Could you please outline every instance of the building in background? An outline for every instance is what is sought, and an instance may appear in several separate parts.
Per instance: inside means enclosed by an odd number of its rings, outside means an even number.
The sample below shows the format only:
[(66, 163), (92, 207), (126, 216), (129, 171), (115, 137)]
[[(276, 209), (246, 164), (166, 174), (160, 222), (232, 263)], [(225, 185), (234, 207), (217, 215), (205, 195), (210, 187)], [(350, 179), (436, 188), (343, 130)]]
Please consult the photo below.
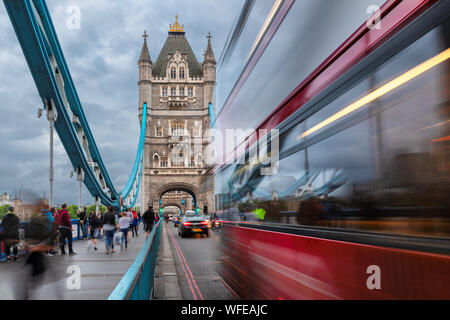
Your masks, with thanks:
[(11, 201), (10, 195), (6, 192), (2, 194), (0, 194), (0, 206), (9, 205), (13, 206), (13, 201)]

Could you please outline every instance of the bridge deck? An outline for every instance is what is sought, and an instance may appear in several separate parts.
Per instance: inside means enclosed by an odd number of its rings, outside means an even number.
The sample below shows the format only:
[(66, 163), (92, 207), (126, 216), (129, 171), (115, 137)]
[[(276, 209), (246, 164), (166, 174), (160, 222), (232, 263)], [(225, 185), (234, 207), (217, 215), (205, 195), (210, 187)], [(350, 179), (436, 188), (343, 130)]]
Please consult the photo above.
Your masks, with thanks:
[[(105, 242), (100, 240), (97, 246), (98, 250), (94, 252), (93, 248), (88, 251), (88, 241), (82, 240), (72, 242), (76, 256), (60, 255), (46, 257), (49, 267), (42, 284), (38, 286), (31, 298), (32, 299), (55, 299), (76, 300), (81, 299), (86, 300), (102, 300), (107, 299), (110, 294), (133, 262), (145, 241), (145, 234), (141, 228), (139, 231), (139, 237), (131, 237), (130, 243), (128, 243), (128, 249), (121, 252), (119, 247), (115, 247), (115, 253), (107, 255), (105, 253)], [(22, 254), (17, 262), (0, 262), (0, 295), (1, 299), (14, 299), (14, 293), (16, 289), (23, 285), (24, 281), (23, 273), (25, 258)], [(72, 265), (79, 266), (81, 273), (81, 287), (79, 290), (75, 289), (70, 290), (67, 286), (67, 281), (71, 274), (67, 272), (67, 268)]]

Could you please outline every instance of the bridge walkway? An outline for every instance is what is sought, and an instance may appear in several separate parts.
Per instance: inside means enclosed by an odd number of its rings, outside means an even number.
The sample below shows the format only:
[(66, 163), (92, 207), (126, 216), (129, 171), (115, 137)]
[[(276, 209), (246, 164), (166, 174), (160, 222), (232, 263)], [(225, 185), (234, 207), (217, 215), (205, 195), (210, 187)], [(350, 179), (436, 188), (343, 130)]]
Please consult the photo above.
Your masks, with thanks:
[[(48, 268), (42, 283), (37, 287), (30, 299), (38, 299), (93, 300), (106, 300), (134, 261), (145, 242), (145, 234), (141, 224), (138, 237), (131, 237), (127, 250), (120, 251), (120, 247), (115, 246), (115, 253), (105, 254), (105, 241), (99, 241), (97, 245), (98, 250), (88, 249), (88, 240), (73, 241), (73, 249), (78, 254), (74, 256), (64, 255), (47, 256)], [(21, 255), (17, 262), (0, 261), (0, 297), (5, 300), (14, 299), (14, 291), (24, 284), (23, 275), (25, 256)], [(68, 270), (71, 265), (73, 270), (79, 268), (81, 275), (80, 288), (76, 290), (76, 282), (71, 280), (76, 275)], [(69, 287), (67, 284), (69, 278)]]

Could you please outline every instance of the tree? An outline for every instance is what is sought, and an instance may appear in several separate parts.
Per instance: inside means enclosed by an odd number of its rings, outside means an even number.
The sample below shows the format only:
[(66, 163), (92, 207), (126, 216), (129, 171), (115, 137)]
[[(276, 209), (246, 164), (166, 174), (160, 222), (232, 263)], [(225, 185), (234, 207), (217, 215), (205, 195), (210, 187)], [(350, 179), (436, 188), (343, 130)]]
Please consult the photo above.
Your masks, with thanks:
[(76, 205), (71, 205), (67, 207), (67, 212), (68, 210), (71, 219), (76, 219), (78, 218), (77, 215), (78, 206)]
[(5, 204), (7, 205), (0, 206), (0, 220), (6, 215), (10, 206), (11, 205)]
[[(96, 205), (94, 204), (86, 208), (88, 214), (92, 211), (96, 212)], [(99, 205), (99, 211), (103, 213), (106, 212), (107, 208), (105, 206), (101, 205)]]

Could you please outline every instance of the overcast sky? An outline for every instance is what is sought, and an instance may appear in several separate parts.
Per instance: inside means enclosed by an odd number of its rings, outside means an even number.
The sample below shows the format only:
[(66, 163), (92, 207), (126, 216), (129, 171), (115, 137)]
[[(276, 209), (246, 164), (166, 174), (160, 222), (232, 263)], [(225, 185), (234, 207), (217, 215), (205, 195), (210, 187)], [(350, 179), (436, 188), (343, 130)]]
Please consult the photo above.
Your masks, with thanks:
[[(230, 29), (242, 6), (243, 0), (122, 0), (118, 1), (102, 0), (46, 0), (66, 59), (91, 129), (111, 178), (118, 191), (122, 189), (128, 179), (133, 164), (139, 136), (138, 109), (138, 69), (137, 65), (143, 41), (141, 36), (145, 28), (149, 35), (148, 41), (151, 58), (154, 62), (166, 39), (169, 25), (175, 23), (175, 15), (179, 14), (179, 22), (185, 26), (186, 35), (197, 58), (201, 63), (207, 42), (206, 35), (211, 31), (213, 49), (218, 59)], [(37, 110), (42, 104), (9, 18), (2, 2), (0, 11), (0, 193), (7, 192), (14, 196), (14, 191), (24, 187), (23, 197), (48, 193), (49, 137), (48, 122), (45, 117), (37, 118)], [(54, 203), (78, 203), (78, 185), (75, 177), (70, 178), (71, 164), (56, 134), (55, 161)], [(81, 29), (68, 29), (67, 22), (70, 16), (67, 10), (73, 4), (81, 9)], [(93, 203), (93, 199), (84, 187), (83, 204)]]

